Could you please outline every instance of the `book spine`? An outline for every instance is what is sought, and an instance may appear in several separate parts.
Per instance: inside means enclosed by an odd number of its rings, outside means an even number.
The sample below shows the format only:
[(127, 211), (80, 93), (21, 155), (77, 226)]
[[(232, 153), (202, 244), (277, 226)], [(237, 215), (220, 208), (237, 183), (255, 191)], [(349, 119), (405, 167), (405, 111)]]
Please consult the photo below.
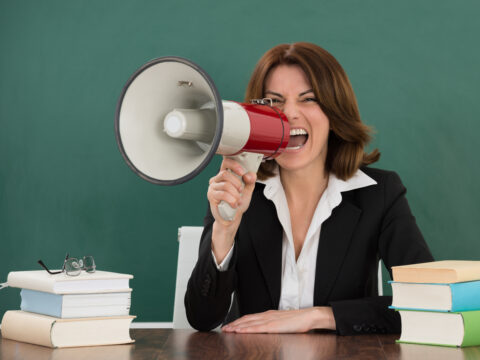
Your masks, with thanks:
[(2, 320), (1, 329), (3, 338), (39, 345), (50, 347), (53, 347), (51, 336), (51, 329), (55, 321), (55, 318), (42, 317), (40, 315), (32, 317), (29, 313), (25, 313), (21, 311), (6, 311)]
[(480, 281), (474, 281), (470, 282), (450, 284), (452, 298), (452, 312), (468, 311), (475, 310), (480, 310)]
[(7, 281), (9, 286), (12, 287), (29, 289), (47, 292), (51, 293), (55, 293), (54, 288), (54, 280), (51, 278), (38, 278), (30, 276), (26, 276), (20, 272), (11, 272), (8, 276)]
[(62, 310), (63, 296), (55, 294), (33, 290), (26, 289), (22, 289), (20, 293), (21, 297), (21, 310), (62, 318)]
[(461, 346), (463, 347), (472, 346), (476, 346), (480, 345), (480, 310), (478, 311), (472, 311), (460, 312), (463, 318), (464, 326), (464, 338)]
[(428, 269), (408, 268), (400, 267), (392, 267), (392, 273), (393, 281), (397, 282), (416, 283), (454, 283), (459, 281), (456, 272), (452, 269)]

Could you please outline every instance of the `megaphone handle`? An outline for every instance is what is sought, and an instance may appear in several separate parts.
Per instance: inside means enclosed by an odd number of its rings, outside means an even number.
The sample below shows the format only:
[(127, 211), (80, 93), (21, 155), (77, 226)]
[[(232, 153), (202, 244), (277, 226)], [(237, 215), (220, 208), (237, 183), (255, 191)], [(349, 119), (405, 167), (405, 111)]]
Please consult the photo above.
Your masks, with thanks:
[[(256, 173), (258, 170), (260, 165), (263, 158), (263, 154), (244, 152), (234, 156), (226, 156), (229, 158), (234, 160), (240, 164), (247, 172), (251, 172)], [(227, 202), (223, 201), (218, 205), (219, 214), (222, 218), (227, 221), (231, 221), (234, 219), (237, 209), (232, 208)], [(242, 182), (243, 185), (245, 185), (241, 177), (234, 173)]]

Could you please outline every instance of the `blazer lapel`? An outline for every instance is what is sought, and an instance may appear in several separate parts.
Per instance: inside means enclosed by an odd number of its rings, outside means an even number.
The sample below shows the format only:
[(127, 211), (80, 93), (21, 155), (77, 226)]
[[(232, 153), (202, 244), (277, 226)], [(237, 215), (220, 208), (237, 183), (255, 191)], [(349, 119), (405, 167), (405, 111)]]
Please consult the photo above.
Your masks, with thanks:
[(255, 191), (253, 197), (252, 202), (255, 201), (255, 206), (250, 209), (248, 216), (248, 227), (259, 265), (263, 274), (274, 308), (278, 308), (280, 298), (281, 284), (282, 250), (282, 228), (280, 223), (277, 218), (274, 204), (263, 196), (263, 186), (260, 191)]
[(342, 201), (338, 207), (333, 210), (331, 215), (322, 225), (317, 256), (314, 292), (314, 305), (317, 306), (325, 305), (329, 295), (336, 280), (337, 276), (349, 247), (353, 233), (361, 213), (360, 209), (347, 200), (351, 197), (352, 193), (346, 192), (342, 194)]

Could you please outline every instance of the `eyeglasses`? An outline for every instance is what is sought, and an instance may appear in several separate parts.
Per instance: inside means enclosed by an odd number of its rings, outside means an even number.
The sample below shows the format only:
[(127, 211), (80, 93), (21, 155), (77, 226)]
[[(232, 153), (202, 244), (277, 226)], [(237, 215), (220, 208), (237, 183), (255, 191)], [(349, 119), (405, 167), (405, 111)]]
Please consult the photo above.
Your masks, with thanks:
[(62, 270), (58, 271), (53, 271), (49, 270), (47, 266), (43, 262), (42, 260), (38, 260), (38, 262), (48, 273), (53, 275), (58, 274), (65, 272), (68, 276), (77, 276), (84, 270), (89, 273), (95, 272), (96, 267), (95, 262), (93, 256), (85, 256), (80, 259), (74, 258), (70, 258), (67, 252), (62, 268)]
[(262, 105), (268, 105), (271, 107), (273, 107), (273, 99), (271, 98), (264, 98), (260, 99), (251, 99), (250, 102), (251, 104)]

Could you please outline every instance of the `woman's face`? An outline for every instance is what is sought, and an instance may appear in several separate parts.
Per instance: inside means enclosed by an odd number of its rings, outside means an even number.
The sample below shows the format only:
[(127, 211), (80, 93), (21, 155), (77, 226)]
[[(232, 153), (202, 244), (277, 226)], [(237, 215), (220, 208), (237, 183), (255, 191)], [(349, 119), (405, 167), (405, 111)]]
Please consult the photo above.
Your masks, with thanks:
[(280, 65), (271, 70), (265, 81), (265, 98), (272, 98), (274, 105), (283, 111), (289, 120), (290, 128), (290, 141), (286, 151), (277, 157), (276, 161), (283, 170), (295, 170), (319, 167), (323, 170), (326, 159), (329, 129), (329, 120), (321, 109), (317, 101), (311, 85), (302, 69), (297, 65)]

